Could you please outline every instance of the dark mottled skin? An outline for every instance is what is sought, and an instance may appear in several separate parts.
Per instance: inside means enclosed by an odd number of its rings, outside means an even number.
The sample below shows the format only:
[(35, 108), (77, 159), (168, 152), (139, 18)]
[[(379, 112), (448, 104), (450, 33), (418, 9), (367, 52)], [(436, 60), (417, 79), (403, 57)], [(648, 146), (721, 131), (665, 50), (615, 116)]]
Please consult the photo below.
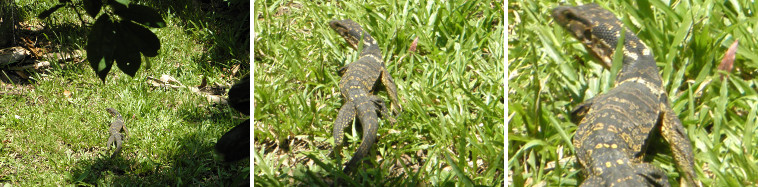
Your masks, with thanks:
[(620, 38), (621, 29), (626, 29), (622, 65), (615, 83), (615, 87), (606, 93), (597, 96), (580, 104), (572, 113), (572, 120), (579, 123), (573, 141), (578, 159), (586, 173), (586, 178), (580, 186), (670, 186), (665, 172), (644, 161), (646, 151), (656, 134), (660, 134), (668, 143), (682, 176), (682, 185), (695, 186), (694, 156), (690, 141), (680, 121), (670, 107), (653, 55), (649, 48), (620, 22), (615, 15), (595, 4), (589, 4), (584, 6), (570, 7), (566, 6), (558, 7), (553, 10), (553, 16), (556, 22), (567, 30), (585, 46), (589, 52), (607, 68), (611, 67), (611, 60), (617, 42)]
[(342, 77), (339, 83), (339, 87), (342, 95), (345, 99), (345, 103), (339, 111), (338, 115), (335, 121), (333, 133), (335, 144), (335, 148), (332, 153), (339, 154), (341, 147), (345, 142), (343, 138), (345, 128), (349, 127), (356, 117), (361, 125), (363, 132), (363, 140), (354, 155), (344, 168), (343, 172), (348, 173), (352, 172), (356, 168), (358, 163), (367, 153), (376, 140), (376, 135), (378, 127), (378, 113), (381, 112), (382, 116), (389, 119), (392, 124), (394, 120), (390, 115), (383, 99), (373, 95), (382, 85), (387, 91), (393, 105), (393, 111), (396, 115), (402, 110), (397, 99), (397, 88), (391, 76), (386, 69), (384, 64), (379, 46), (369, 33), (363, 31), (359, 24), (351, 20), (337, 20), (329, 22), (330, 27), (346, 40), (351, 48), (358, 49), (359, 43), (363, 41), (363, 47), (360, 58), (356, 61), (349, 64), (339, 71)]
[[(110, 136), (105, 146), (110, 149), (111, 145), (115, 144), (116, 148), (114, 152), (111, 157), (112, 158), (119, 154), (121, 150), (122, 146), (123, 140), (125, 140), (128, 133), (128, 131), (123, 121), (121, 114), (111, 107), (106, 109), (112, 116), (116, 117), (114, 121), (110, 124), (109, 130)], [(123, 128), (124, 134), (120, 133)]]

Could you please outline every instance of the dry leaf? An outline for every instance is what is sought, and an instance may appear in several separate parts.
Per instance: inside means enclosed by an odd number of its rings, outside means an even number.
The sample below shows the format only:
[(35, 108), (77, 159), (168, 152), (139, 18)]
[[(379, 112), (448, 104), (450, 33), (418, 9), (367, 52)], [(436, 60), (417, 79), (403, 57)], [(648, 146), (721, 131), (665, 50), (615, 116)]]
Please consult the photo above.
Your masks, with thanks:
[(416, 51), (416, 49), (418, 41), (418, 37), (417, 36), (411, 44), (410, 43), (409, 51), (414, 52)]
[(174, 78), (172, 76), (164, 74), (164, 75), (161, 76), (160, 81), (164, 82), (165, 83), (176, 83), (181, 86), (182, 84)]
[(71, 98), (72, 93), (70, 91), (66, 90), (65, 91), (64, 89), (63, 94), (66, 98)]
[(720, 77), (722, 81), (725, 74), (728, 76), (728, 72), (729, 73), (732, 71), (733, 67), (734, 59), (735, 61), (736, 52), (738, 45), (738, 40), (735, 40), (733, 43), (726, 52), (725, 55), (722, 60), (718, 67), (719, 70), (725, 71), (725, 72), (724, 74), (722, 71), (722, 75)]
[(240, 64), (236, 64), (238, 65), (233, 66), (232, 70), (231, 75), (236, 75), (240, 68)]

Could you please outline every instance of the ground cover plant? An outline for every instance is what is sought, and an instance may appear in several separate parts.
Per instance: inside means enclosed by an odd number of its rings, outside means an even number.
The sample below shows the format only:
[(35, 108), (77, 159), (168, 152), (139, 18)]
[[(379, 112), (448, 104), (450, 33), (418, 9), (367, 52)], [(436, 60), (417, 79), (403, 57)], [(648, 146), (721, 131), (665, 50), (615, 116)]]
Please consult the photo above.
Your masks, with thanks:
[[(169, 2), (131, 1), (135, 3), (155, 8), (166, 23), (166, 27), (150, 29), (160, 38), (161, 46), (156, 57), (142, 59), (143, 64), (133, 77), (115, 69), (109, 72), (104, 84), (92, 69), (85, 56), (77, 60), (60, 63), (49, 59), (52, 67), (36, 72), (19, 72), (0, 67), (4, 75), (28, 75), (25, 83), (3, 81), (0, 103), (0, 183), (18, 186), (62, 185), (107, 186), (117, 185), (134, 186), (143, 185), (172, 186), (195, 185), (212, 186), (232, 185), (244, 183), (249, 174), (249, 160), (233, 163), (224, 163), (213, 151), (213, 146), (223, 133), (248, 118), (225, 105), (209, 102), (202, 96), (185, 89), (174, 89), (151, 86), (148, 77), (170, 76), (187, 86), (198, 86), (206, 76), (209, 86), (220, 85), (221, 92), (249, 72), (249, 40), (247, 36), (247, 20), (229, 16), (240, 10), (242, 16), (250, 13), (231, 7), (192, 1)], [(42, 48), (48, 52), (85, 50), (89, 26), (81, 24), (83, 20), (91, 24), (95, 21), (81, 9), (61, 8), (43, 20), (35, 16), (59, 3), (54, 0), (35, 1), (15, 1), (15, 6), (4, 6), (2, 11), (13, 11), (13, 20), (4, 19), (3, 23), (19, 23), (23, 25), (42, 26), (43, 30), (34, 35), (16, 34), (16, 40), (37, 41), (35, 48)], [(119, 156), (110, 159), (111, 151), (104, 146), (109, 137), (108, 126), (113, 119), (104, 109), (112, 107), (122, 114), (129, 133)], [(72, 1), (75, 5), (83, 1)]]
[[(753, 12), (758, 9), (754, 2), (738, 1), (642, 1), (596, 2), (610, 10), (653, 51), (673, 110), (683, 123), (694, 150), (696, 174), (704, 186), (756, 186), (758, 170), (755, 161), (758, 155), (754, 147), (756, 140), (756, 108), (758, 101), (755, 76), (758, 65), (758, 57), (755, 52), (758, 47), (755, 30), (758, 19)], [(612, 88), (611, 74), (589, 56), (582, 45), (551, 19), (551, 10), (562, 4), (554, 1), (516, 1), (509, 3), (509, 39), (508, 70), (509, 93), (508, 163), (510, 184), (516, 186), (546, 185), (551, 186), (574, 186), (580, 184), (582, 176), (571, 141), (577, 126), (570, 122), (569, 113), (580, 103)], [(652, 157), (652, 163), (666, 172), (672, 185), (678, 185), (679, 176), (670, 151), (662, 140), (650, 147), (660, 154)], [(722, 64), (722, 58), (727, 55), (727, 50), (735, 41), (739, 41), (733, 65)], [(576, 5), (590, 2), (571, 2), (565, 4)]]
[[(364, 186), (419, 185), (502, 185), (504, 181), (503, 116), (504, 99), (503, 90), (503, 1), (412, 1), (381, 1), (256, 1), (254, 13), (254, 126), (254, 179), (257, 186), (328, 185), (338, 178), (344, 178), (352, 185)], [(397, 118), (397, 123), (391, 126), (387, 119), (379, 119), (378, 141), (370, 151), (364, 164), (355, 175), (348, 177), (341, 173), (345, 163), (352, 156), (361, 140), (359, 128), (348, 128), (348, 145), (342, 149), (343, 160), (339, 161), (327, 155), (333, 146), (332, 130), (335, 118), (343, 102), (338, 85), (340, 78), (337, 73), (340, 68), (358, 59), (359, 52), (348, 47), (344, 40), (328, 26), (328, 21), (337, 19), (351, 19), (360, 24), (379, 43), (386, 67), (395, 80), (403, 110)], [(387, 92), (381, 91), (377, 94), (389, 103)]]

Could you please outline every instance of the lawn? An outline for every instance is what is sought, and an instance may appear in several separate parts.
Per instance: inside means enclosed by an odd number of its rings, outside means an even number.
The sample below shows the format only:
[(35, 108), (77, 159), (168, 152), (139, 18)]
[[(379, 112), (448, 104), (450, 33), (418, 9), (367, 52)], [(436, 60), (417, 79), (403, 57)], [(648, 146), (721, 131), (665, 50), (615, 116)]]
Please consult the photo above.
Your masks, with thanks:
[[(758, 8), (754, 2), (741, 0), (727, 1), (624, 1), (598, 4), (609, 9), (652, 50), (661, 74), (672, 108), (682, 122), (693, 145), (697, 180), (702, 182), (704, 186), (758, 186), (758, 151), (753, 147), (758, 141), (756, 122), (758, 99), (755, 76), (758, 65), (756, 31), (758, 20), (754, 13)], [(580, 166), (574, 158), (575, 152), (571, 142), (577, 125), (569, 121), (570, 113), (579, 103), (614, 88), (610, 72), (593, 60), (581, 44), (551, 18), (551, 10), (562, 4), (554, 1), (509, 1), (508, 66), (508, 107), (509, 111), (508, 152), (509, 182), (515, 186), (574, 186), (580, 184), (582, 176)], [(652, 163), (666, 172), (672, 185), (678, 185), (679, 174), (668, 146), (652, 146), (658, 154), (652, 157)], [(717, 69), (730, 44), (739, 41), (733, 70), (726, 72)], [(586, 4), (573, 2), (568, 5)], [(721, 74), (728, 74), (722, 81)]]
[[(400, 2), (380, 0), (376, 1), (256, 1), (254, 13), (254, 105), (254, 177), (256, 186), (328, 185), (338, 178), (346, 179), (352, 185), (365, 186), (472, 185), (499, 186), (504, 183), (504, 70), (504, 13), (501, 1), (414, 1)], [(358, 59), (360, 53), (350, 48), (340, 36), (328, 26), (328, 21), (337, 19), (352, 19), (361, 25), (379, 43), (387, 69), (394, 79), (403, 110), (393, 126), (387, 119), (379, 118), (378, 140), (355, 175), (347, 176), (340, 172), (361, 142), (360, 128), (352, 127), (347, 130), (348, 144), (341, 152), (341, 161), (327, 155), (334, 145), (332, 130), (335, 118), (344, 101), (338, 86), (340, 68)], [(378, 95), (390, 104), (387, 94), (383, 89)]]
[[(151, 30), (160, 38), (161, 48), (158, 56), (149, 58), (150, 65), (144, 63), (135, 76), (131, 77), (114, 67), (103, 82), (97, 77), (85, 57), (72, 61), (61, 63), (51, 60), (53, 66), (38, 73), (28, 72), (30, 84), (2, 83), (4, 93), (13, 92), (18, 94), (0, 94), (0, 184), (10, 184), (16, 186), (81, 186), (111, 186), (115, 185), (134, 186), (184, 186), (188, 185), (215, 186), (230, 185), (244, 181), (250, 174), (248, 159), (234, 163), (225, 163), (214, 152), (213, 146), (221, 135), (248, 117), (222, 104), (211, 103), (204, 97), (185, 89), (156, 88), (149, 83), (147, 77), (171, 76), (186, 86), (200, 86), (203, 76), (207, 77), (208, 85), (219, 85), (227, 88), (249, 72), (249, 39), (244, 26), (237, 28), (229, 25), (247, 25), (246, 20), (229, 17), (217, 9), (205, 9), (214, 5), (193, 3), (189, 1), (158, 3), (151, 1), (140, 1), (136, 3), (156, 8), (168, 26)], [(70, 8), (62, 8), (43, 21), (35, 16), (56, 4), (58, 0), (38, 0), (34, 1), (16, 1), (16, 6), (4, 10), (13, 11), (14, 21), (31, 25), (44, 25), (45, 30), (38, 34), (23, 36), (38, 42), (39, 47), (52, 51), (83, 50), (86, 45), (88, 27), (82, 25), (77, 12)], [(104, 147), (109, 135), (107, 129), (113, 118), (106, 111), (110, 106), (122, 114), (130, 133), (119, 156), (110, 159), (112, 151)], [(84, 20), (90, 24), (95, 21), (79, 8)], [(17, 73), (4, 69), (3, 73)]]

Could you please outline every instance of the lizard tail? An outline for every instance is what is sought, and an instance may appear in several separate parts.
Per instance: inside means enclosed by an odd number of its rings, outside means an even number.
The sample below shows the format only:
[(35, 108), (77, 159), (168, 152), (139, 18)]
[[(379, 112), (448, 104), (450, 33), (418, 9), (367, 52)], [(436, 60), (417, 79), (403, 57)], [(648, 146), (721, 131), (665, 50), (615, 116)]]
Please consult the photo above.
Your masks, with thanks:
[(122, 142), (120, 141), (115, 141), (116, 145), (116, 149), (115, 150), (111, 156), (111, 160), (113, 158), (120, 153), (122, 146)]
[(378, 117), (376, 111), (376, 107), (374, 103), (368, 96), (365, 90), (359, 89), (354, 89), (353, 92), (348, 92), (352, 95), (358, 95), (353, 99), (353, 103), (355, 103), (357, 116), (362, 126), (363, 132), (363, 139), (360, 145), (351, 159), (347, 164), (343, 171), (345, 173), (351, 173), (357, 166), (364, 156), (365, 157), (372, 146), (375, 142), (377, 138), (376, 134), (378, 129)]

